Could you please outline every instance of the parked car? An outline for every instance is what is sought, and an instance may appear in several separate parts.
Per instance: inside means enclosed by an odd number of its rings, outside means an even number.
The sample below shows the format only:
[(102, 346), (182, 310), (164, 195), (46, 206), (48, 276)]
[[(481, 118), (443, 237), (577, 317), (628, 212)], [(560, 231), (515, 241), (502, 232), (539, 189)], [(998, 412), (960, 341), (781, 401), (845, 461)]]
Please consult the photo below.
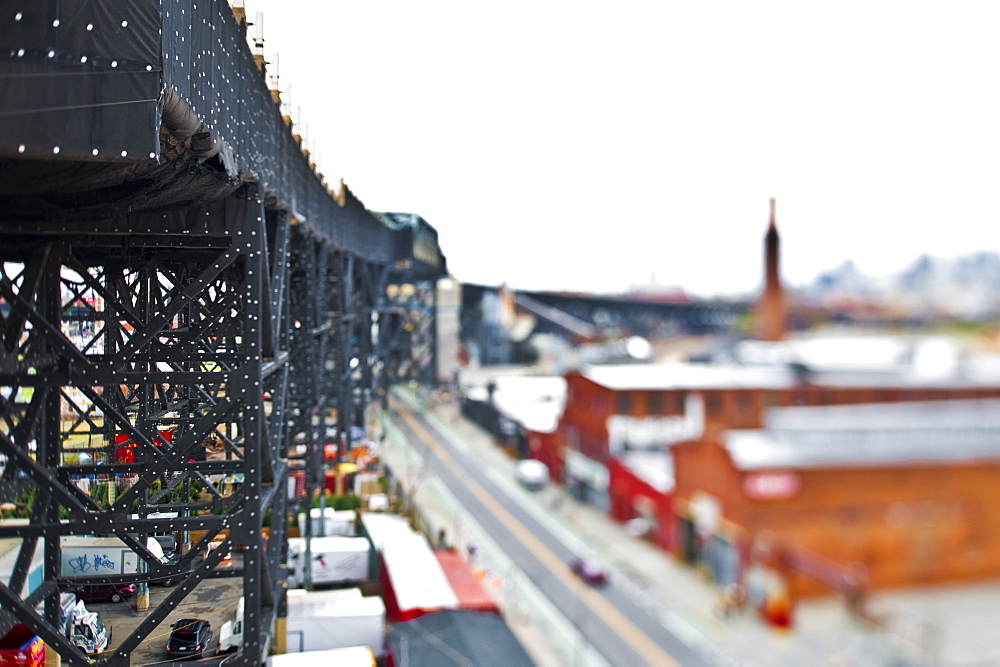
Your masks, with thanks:
[[(165, 586), (172, 586), (187, 576), (187, 573), (179, 573), (181, 574), (170, 575), (157, 579), (151, 579), (149, 583)], [(180, 560), (180, 555), (172, 550), (164, 550), (161, 560), (165, 565), (176, 565)]]
[(573, 561), (571, 565), (571, 570), (584, 581), (591, 585), (605, 585), (608, 581), (608, 576), (603, 566), (595, 561), (582, 558), (578, 558)]
[(166, 653), (172, 657), (201, 657), (206, 655), (212, 645), (212, 641), (214, 634), (209, 621), (204, 619), (188, 619), (179, 620), (171, 625), (172, 630), (166, 644)]
[(120, 602), (135, 595), (138, 587), (134, 584), (101, 584), (99, 585), (86, 585), (74, 586), (66, 589), (66, 591), (74, 594), (85, 603), (102, 602)]
[(534, 491), (541, 489), (549, 482), (549, 471), (547, 466), (543, 462), (532, 459), (523, 459), (518, 461), (515, 467), (515, 473), (517, 481), (523, 486), (528, 489)]

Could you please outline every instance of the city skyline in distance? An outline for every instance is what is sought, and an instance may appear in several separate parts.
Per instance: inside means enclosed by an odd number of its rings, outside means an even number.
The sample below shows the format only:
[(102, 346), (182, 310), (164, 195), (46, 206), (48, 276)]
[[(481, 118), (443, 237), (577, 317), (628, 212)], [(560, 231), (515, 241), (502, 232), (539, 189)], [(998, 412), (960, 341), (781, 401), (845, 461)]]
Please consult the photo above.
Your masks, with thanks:
[(1000, 201), (991, 195), (1000, 167), (990, 156), (1000, 153), (999, 100), (986, 85), (1000, 49), (988, 30), (1000, 17), (1000, 8), (981, 1), (943, 9), (928, 3), (842, 3), (828, 9), (785, 2), (683, 6), (636, 2), (612, 8), (584, 4), (515, 2), (493, 7), (438, 1), (425, 4), (297, 1), (245, 0), (251, 22), (259, 9), (270, 73), (329, 183), (341, 178), (370, 210), (416, 212), (435, 228), (455, 279), (476, 284), (508, 284), (517, 289), (621, 292), (654, 276), (699, 297), (746, 294), (761, 283), (760, 251), (771, 197), (776, 198), (784, 278), (795, 286), (849, 259), (868, 275), (898, 272), (924, 252), (947, 257), (1000, 248), (992, 229), (1000, 218)]

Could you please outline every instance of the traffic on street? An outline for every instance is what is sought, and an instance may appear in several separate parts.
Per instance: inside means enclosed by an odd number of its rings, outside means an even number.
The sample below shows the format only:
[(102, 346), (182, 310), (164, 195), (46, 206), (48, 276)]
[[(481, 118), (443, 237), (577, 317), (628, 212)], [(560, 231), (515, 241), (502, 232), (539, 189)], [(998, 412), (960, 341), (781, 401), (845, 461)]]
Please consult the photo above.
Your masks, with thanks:
[[(390, 405), (391, 419), (422, 457), (428, 473), (438, 477), (467, 513), (467, 520), (478, 524), (531, 582), (608, 664), (702, 665), (715, 664), (712, 659), (697, 647), (692, 647), (666, 627), (655, 610), (635, 599), (634, 586), (607, 575), (597, 562), (583, 561), (578, 547), (524, 506), (524, 499), (512, 500), (510, 487), (498, 483), (480, 454), (466, 443), (457, 443), (412, 406), (396, 399)], [(538, 495), (535, 501), (545, 509), (543, 499), (551, 495)]]

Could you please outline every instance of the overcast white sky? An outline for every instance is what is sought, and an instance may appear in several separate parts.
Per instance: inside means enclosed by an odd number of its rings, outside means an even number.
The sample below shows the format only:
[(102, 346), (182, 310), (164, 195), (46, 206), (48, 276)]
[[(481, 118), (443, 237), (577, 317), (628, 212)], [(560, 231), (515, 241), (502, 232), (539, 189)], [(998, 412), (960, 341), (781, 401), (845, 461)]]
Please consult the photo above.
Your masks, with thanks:
[(866, 273), (879, 276), (903, 267), (922, 253), (949, 256), (1000, 247), (1000, 38), (1000, 2), (836, 2), (506, 1), (244, 0), (249, 19), (262, 10), (266, 53), (277, 70), (330, 182), (341, 177), (370, 210), (417, 212), (437, 230), (452, 273), (459, 281), (524, 289), (618, 292), (653, 280), (702, 296), (755, 292), (762, 280), (762, 244), (771, 196), (776, 198), (785, 281), (798, 285), (850, 258)]

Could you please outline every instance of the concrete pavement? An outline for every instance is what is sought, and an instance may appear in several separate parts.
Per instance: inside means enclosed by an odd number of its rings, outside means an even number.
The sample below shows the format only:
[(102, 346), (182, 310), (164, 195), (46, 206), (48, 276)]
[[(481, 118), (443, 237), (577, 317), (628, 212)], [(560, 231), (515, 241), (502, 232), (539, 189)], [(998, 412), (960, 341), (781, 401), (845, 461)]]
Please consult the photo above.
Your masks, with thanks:
[[(511, 480), (511, 495), (519, 502), (532, 503), (581, 545), (608, 564), (616, 583), (647, 608), (655, 611), (664, 625), (723, 664), (756, 665), (1000, 665), (1000, 643), (993, 630), (1000, 621), (1000, 583), (884, 593), (872, 599), (871, 608), (889, 623), (880, 631), (856, 622), (846, 611), (842, 602), (836, 599), (800, 602), (796, 607), (794, 628), (787, 631), (771, 629), (751, 609), (730, 615), (722, 614), (719, 588), (663, 550), (626, 532), (625, 527), (593, 508), (574, 501), (554, 485), (534, 495), (513, 484), (514, 461), (504, 454), (489, 434), (460, 416), (456, 403), (442, 402), (431, 404), (406, 391), (401, 396), (425, 408), (438, 426), (481, 455), (498, 480)], [(455, 546), (468, 538), (457, 531), (454, 510), (448, 510), (429, 534), (437, 535), (444, 530), (445, 539)], [(565, 656), (546, 655), (544, 649), (534, 656), (540, 664), (565, 664)], [(530, 627), (520, 628), (510, 623), (527, 644), (538, 639)], [(433, 508), (427, 521), (435, 523)]]

